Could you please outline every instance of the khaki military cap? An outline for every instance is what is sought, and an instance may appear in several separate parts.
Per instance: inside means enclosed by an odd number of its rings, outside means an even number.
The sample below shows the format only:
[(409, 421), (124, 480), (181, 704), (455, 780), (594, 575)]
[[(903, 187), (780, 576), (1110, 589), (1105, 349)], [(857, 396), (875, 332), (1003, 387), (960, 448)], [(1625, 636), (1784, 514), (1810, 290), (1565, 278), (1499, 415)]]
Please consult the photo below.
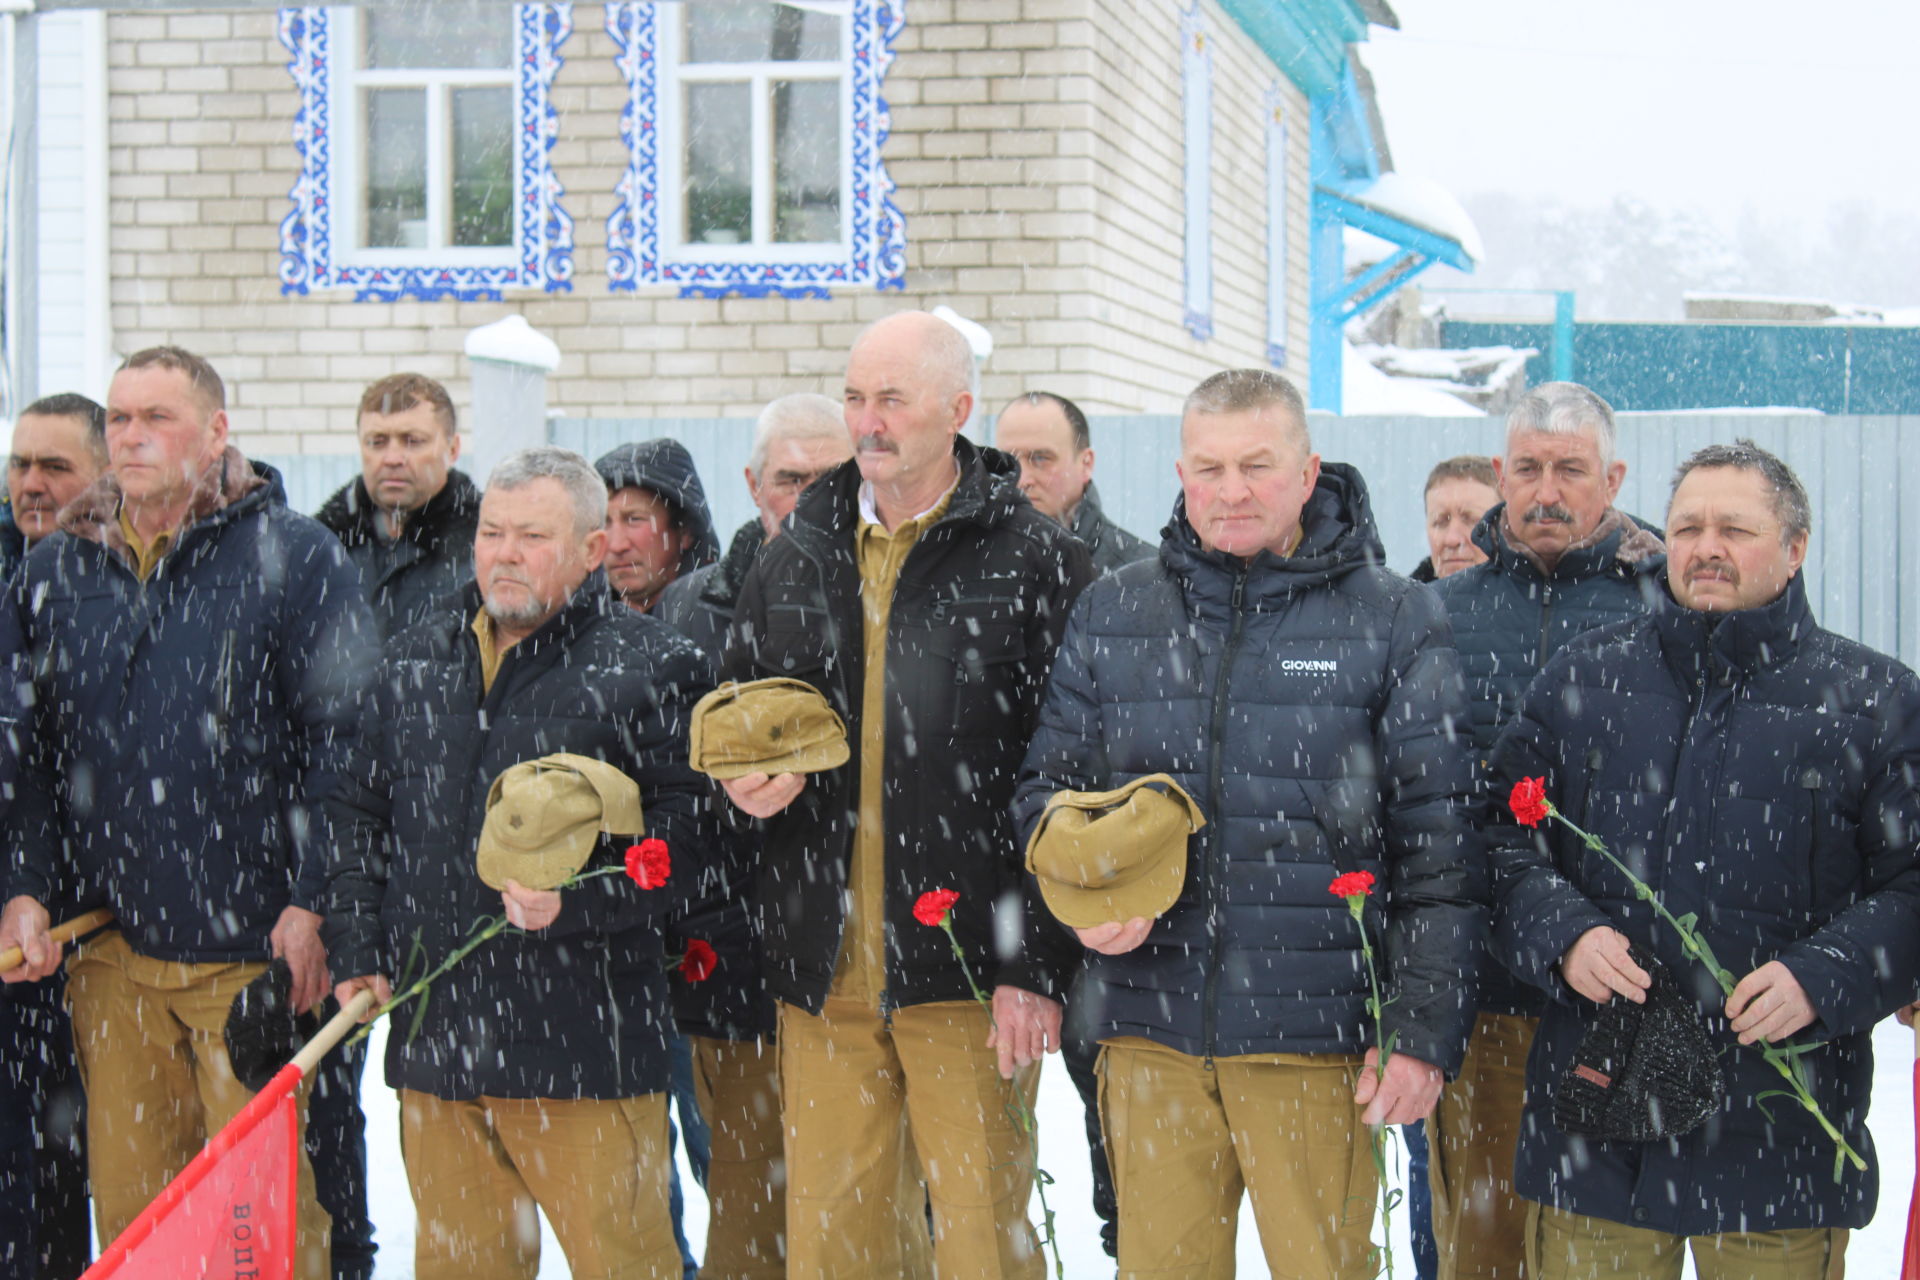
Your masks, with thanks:
[(1027, 844), (1026, 866), (1036, 877), (1045, 903), (1058, 921), (1080, 929), (1164, 914), (1178, 898), (1185, 880), (1188, 836), (1204, 827), (1206, 821), (1194, 799), (1168, 775), (1156, 774), (1139, 778), (1116, 790), (1104, 792), (1061, 791), (1052, 796)]
[(491, 785), (476, 861), (481, 880), (492, 888), (503, 889), (509, 877), (529, 889), (551, 889), (565, 882), (586, 864), (601, 834), (642, 835), (644, 824), (638, 784), (617, 768), (605, 762), (578, 755), (555, 753), (508, 767)]
[(769, 774), (819, 772), (844, 765), (850, 757), (845, 724), (816, 688), (794, 679), (770, 678), (753, 681), (724, 683), (702, 698), (693, 710), (690, 731), (690, 767), (722, 781), (762, 772)]

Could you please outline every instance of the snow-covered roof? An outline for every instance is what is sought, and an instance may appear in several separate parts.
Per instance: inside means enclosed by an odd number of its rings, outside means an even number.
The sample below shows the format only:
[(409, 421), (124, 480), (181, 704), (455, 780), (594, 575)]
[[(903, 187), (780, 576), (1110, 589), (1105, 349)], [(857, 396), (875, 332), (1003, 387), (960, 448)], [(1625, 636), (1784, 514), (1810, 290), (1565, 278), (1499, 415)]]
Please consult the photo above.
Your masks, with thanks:
[(1484, 260), (1484, 244), (1471, 218), (1455, 197), (1436, 181), (1389, 170), (1365, 186), (1342, 193), (1352, 202), (1454, 241), (1468, 257), (1477, 263)]
[(1481, 411), (1458, 397), (1388, 376), (1377, 368), (1352, 344), (1343, 343), (1342, 390), (1341, 413), (1345, 415), (1464, 417), (1483, 417)]

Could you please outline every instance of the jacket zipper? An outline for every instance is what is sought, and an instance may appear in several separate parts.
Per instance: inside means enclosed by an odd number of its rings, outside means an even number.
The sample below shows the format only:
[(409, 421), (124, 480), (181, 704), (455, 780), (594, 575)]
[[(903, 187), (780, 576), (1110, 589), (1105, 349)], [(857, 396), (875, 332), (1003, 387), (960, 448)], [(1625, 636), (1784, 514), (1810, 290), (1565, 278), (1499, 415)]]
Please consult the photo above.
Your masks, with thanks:
[(1541, 617), (1539, 641), (1536, 660), (1535, 674), (1543, 670), (1551, 654), (1549, 646), (1549, 633), (1552, 616), (1553, 592), (1551, 582), (1544, 582), (1542, 588)]
[(1245, 621), (1244, 604), (1248, 570), (1244, 564), (1236, 572), (1231, 602), (1232, 620), (1219, 671), (1212, 712), (1208, 762), (1211, 823), (1207, 845), (1209, 949), (1203, 1000), (1203, 1047), (1206, 1069), (1212, 1071), (1217, 1025), (1217, 993), (1222, 945), (1223, 915), (1220, 832), (1222, 828), (1223, 745), (1232, 666), (1243, 636)]

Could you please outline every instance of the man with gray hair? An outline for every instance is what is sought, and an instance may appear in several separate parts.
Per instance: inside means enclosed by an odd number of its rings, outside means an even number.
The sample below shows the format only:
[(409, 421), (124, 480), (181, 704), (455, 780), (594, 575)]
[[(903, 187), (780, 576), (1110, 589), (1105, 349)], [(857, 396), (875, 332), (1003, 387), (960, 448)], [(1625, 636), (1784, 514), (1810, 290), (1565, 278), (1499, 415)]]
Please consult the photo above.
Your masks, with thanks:
[[(360, 748), (329, 811), (337, 837), (328, 930), (341, 1002), (370, 987), (383, 1003), (416, 950), (432, 968), (469, 939), (476, 921), (503, 914), (514, 927), (438, 978), (410, 1033), (389, 1038), (386, 1078), (400, 1093), (404, 1159), (420, 1221), (413, 1274), (425, 1280), (535, 1274), (540, 1236), (524, 1229), (544, 1210), (575, 1275), (678, 1277), (682, 1266), (669, 1219), (667, 1119), (669, 1000), (660, 942), (661, 922), (707, 862), (702, 780), (686, 766), (686, 739), (692, 704), (711, 687), (710, 665), (689, 641), (610, 596), (605, 579), (607, 488), (597, 471), (576, 453), (546, 446), (512, 455), (495, 467), (480, 505), (472, 582), (458, 611), (420, 624), (391, 643), (370, 687)], [(626, 875), (604, 875), (568, 889), (530, 888), (509, 875), (497, 892), (475, 872), (493, 784), (514, 766), (559, 752), (607, 764), (637, 785), (646, 836), (666, 841), (672, 867), (666, 893), (646, 891)], [(620, 868), (631, 835), (600, 834), (607, 793), (597, 786), (525, 811), (537, 828), (553, 814), (574, 814), (554, 836), (586, 840), (584, 872)]]
[[(1492, 460), (1501, 501), (1484, 514), (1471, 538), (1488, 559), (1434, 583), (1447, 607), (1468, 688), (1473, 745), (1483, 762), (1499, 730), (1512, 718), (1521, 693), (1552, 655), (1588, 629), (1641, 613), (1653, 598), (1663, 549), (1658, 533), (1613, 507), (1627, 469), (1616, 456), (1615, 415), (1605, 399), (1580, 384), (1553, 381), (1530, 390), (1508, 415), (1504, 455)], [(1527, 1053), (1544, 1000), (1489, 960), (1481, 965), (1478, 1017), (1466, 1061), (1428, 1121), (1434, 1232), (1441, 1280), (1512, 1280), (1520, 1276), (1525, 1207), (1511, 1185)]]
[[(814, 483), (747, 575), (722, 670), (731, 679), (784, 676), (812, 684), (847, 723), (852, 760), (824, 773), (747, 776), (724, 784), (735, 805), (761, 820), (757, 890), (767, 977), (777, 1000), (787, 1143), (790, 1275), (904, 1275), (892, 1212), (907, 1131), (928, 1175), (940, 1275), (1039, 1277), (1043, 1266), (1026, 1212), (1030, 1183), (1026, 1136), (1012, 1120), (1012, 1092), (1032, 1102), (1042, 1053), (1058, 1049), (1062, 990), (1078, 950), (1030, 900), (1007, 804), (1069, 603), (1092, 574), (1084, 548), (1019, 497), (1014, 462), (959, 435), (973, 407), (971, 350), (953, 327), (925, 312), (889, 315), (862, 333), (849, 355), (842, 410), (856, 458)], [(936, 888), (958, 892), (950, 923), (992, 1002), (992, 1017), (971, 998), (972, 982), (942, 931), (915, 918), (916, 899)]]
[[(1550, 1000), (1529, 1059), (1515, 1183), (1533, 1205), (1524, 1239), (1528, 1274), (1546, 1280), (1678, 1274), (1689, 1249), (1698, 1275), (1814, 1279), (1839, 1274), (1847, 1233), (1872, 1219), (1879, 1171), (1867, 1125), (1876, 1022), (1912, 1001), (1920, 978), (1920, 877), (1913, 834), (1920, 829), (1920, 680), (1901, 663), (1817, 626), (1803, 572), (1810, 536), (1807, 495), (1780, 459), (1746, 441), (1700, 449), (1680, 466), (1667, 512), (1667, 560), (1659, 607), (1576, 639), (1548, 662), (1495, 747), (1491, 836), (1497, 901), (1494, 952)], [(1630, 1070), (1589, 1034), (1645, 1007)], [(1508, 810), (1509, 788), (1524, 778), (1585, 831)], [(1787, 1096), (1765, 1047), (1785, 1051), (1814, 1111)], [(1695, 931), (1696, 947), (1668, 922), (1677, 917)], [(1588, 832), (1619, 861), (1595, 856)]]

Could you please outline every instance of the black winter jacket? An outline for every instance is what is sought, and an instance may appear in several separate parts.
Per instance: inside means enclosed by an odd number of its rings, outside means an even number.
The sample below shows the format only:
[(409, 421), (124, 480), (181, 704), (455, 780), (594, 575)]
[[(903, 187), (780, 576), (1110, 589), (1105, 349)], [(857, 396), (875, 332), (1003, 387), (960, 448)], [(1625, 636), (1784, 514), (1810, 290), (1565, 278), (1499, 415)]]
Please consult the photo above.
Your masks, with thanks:
[[(666, 890), (642, 891), (623, 875), (601, 877), (564, 892), (558, 921), (540, 933), (507, 932), (487, 942), (435, 982), (418, 1035), (393, 1034), (387, 1052), (387, 1083), (455, 1100), (478, 1096), (610, 1099), (667, 1088), (669, 1012), (661, 921), (703, 874), (711, 842), (702, 820), (706, 785), (685, 763), (691, 705), (711, 687), (710, 665), (682, 636), (611, 601), (602, 575), (595, 573), (551, 621), (506, 652), (492, 688), (483, 694), (478, 642), (470, 627), (481, 600), (476, 585), (450, 610), (392, 642), (368, 697), (364, 742), (331, 809), (338, 836), (328, 936), (335, 979), (378, 973), (399, 982), (410, 967), (437, 966), (483, 919), (501, 914), (501, 896), (482, 882), (474, 867), (489, 787), (510, 765), (560, 751), (606, 760), (639, 783), (647, 833), (668, 843), (673, 869)], [(586, 869), (620, 865), (629, 837), (603, 837)]]
[(339, 538), (362, 579), (383, 642), (428, 617), (437, 606), (446, 606), (474, 579), (473, 552), (481, 494), (463, 472), (451, 470), (445, 486), (406, 521), (398, 540), (382, 538), (375, 525), (380, 515), (366, 491), (364, 479), (356, 479), (331, 496), (315, 517)]
[[(971, 998), (943, 931), (916, 923), (911, 910), (923, 891), (949, 887), (963, 896), (951, 919), (976, 973), (988, 987), (1004, 983), (1058, 998), (1080, 948), (1051, 922), (1030, 892), (1008, 810), (1020, 759), (1036, 721), (1047, 672), (1073, 599), (1092, 576), (1085, 549), (1062, 528), (1033, 510), (1017, 489), (1017, 462), (958, 437), (959, 480), (945, 515), (920, 535), (903, 564), (891, 605), (886, 665), (884, 1008)], [(855, 540), (861, 475), (851, 461), (819, 480), (803, 494), (785, 535), (763, 548), (744, 584), (724, 672), (731, 679), (791, 676), (818, 687), (846, 721), (854, 757), (839, 769), (811, 775), (796, 802), (764, 825), (757, 890), (770, 983), (777, 997), (817, 1013), (828, 993), (841, 944), (858, 793), (865, 652)]]
[[(1588, 547), (1567, 551), (1544, 578), (1532, 560), (1511, 548), (1501, 532), (1505, 503), (1487, 511), (1471, 536), (1490, 559), (1433, 583), (1446, 607), (1468, 689), (1473, 743), (1483, 765), (1501, 728), (1515, 715), (1521, 695), (1548, 658), (1574, 637), (1597, 626), (1643, 613), (1658, 590), (1665, 557), (1656, 555), (1630, 564), (1620, 558), (1625, 528)], [(1478, 987), (1480, 1007), (1488, 1012), (1536, 1017), (1544, 1010), (1544, 996), (1483, 956)]]
[(1468, 821), (1471, 761), (1455, 727), (1465, 714), (1445, 617), (1432, 592), (1378, 566), (1381, 551), (1359, 473), (1329, 462), (1303, 514), (1303, 542), (1288, 559), (1263, 552), (1250, 562), (1202, 548), (1179, 500), (1155, 561), (1131, 565), (1093, 585), (1075, 608), (1015, 801), (1018, 830), (1029, 833), (1052, 792), (1108, 789), (1148, 773), (1169, 772), (1198, 801), (1209, 824), (1190, 839), (1185, 888), (1139, 949), (1114, 958), (1090, 953), (1079, 998), (1092, 1004), (1094, 1037), (1143, 1036), (1191, 1056), (1362, 1052), (1374, 1042), (1359, 930), (1329, 884), (1343, 870), (1371, 871), (1385, 919), (1382, 976), (1389, 988), (1387, 1023), (1399, 1050), (1454, 1073), (1474, 1015), (1467, 984), (1486, 919), (1483, 850)]
[(757, 517), (741, 525), (733, 535), (725, 555), (715, 563), (678, 577), (662, 592), (653, 612), (713, 656), (724, 653), (727, 630), (733, 618), (742, 584), (765, 542), (765, 530)]
[(30, 758), (13, 811), (21, 845), (11, 891), (46, 898), (65, 873), (112, 906), (129, 945), (145, 957), (196, 962), (255, 961), (269, 957), (268, 936), (286, 906), (324, 911), (326, 845), (319, 807), (334, 788), (357, 735), (356, 694), (375, 653), (371, 620), (356, 576), (336, 540), (314, 521), (287, 508), (277, 472), (228, 449), (216, 478), (227, 501), (188, 525), (145, 584), (102, 536), (118, 543), (118, 490), (109, 474), (63, 512), (62, 529), (32, 549), (9, 599), (31, 679)]
[[(1585, 634), (1556, 656), (1527, 693), (1520, 718), (1500, 737), (1494, 765), (1500, 803), (1490, 825), (1498, 902), (1494, 948), (1509, 967), (1553, 997), (1532, 1048), (1515, 1182), (1521, 1195), (1578, 1213), (1676, 1234), (1865, 1226), (1874, 1208), (1877, 1174), (1866, 1120), (1872, 1074), (1871, 1027), (1914, 995), (1920, 972), (1920, 876), (1913, 851), (1920, 836), (1920, 681), (1898, 662), (1816, 627), (1799, 575), (1766, 607), (1717, 616), (1682, 609), (1664, 592), (1653, 614)], [(1595, 1007), (1564, 984), (1557, 963), (1586, 930), (1609, 924), (1658, 956), (1696, 998), (1727, 1075), (1725, 1106), (1700, 1128), (1678, 1139), (1642, 1144), (1590, 1141), (1564, 1135), (1551, 1123), (1552, 1096)], [(1835, 1146), (1790, 1098), (1762, 1098), (1784, 1084), (1756, 1051), (1736, 1046), (1717, 984), (1621, 875), (1550, 819), (1534, 833), (1515, 825), (1504, 799), (1517, 778), (1545, 777), (1548, 798), (1637, 871), (1676, 915), (1696, 913), (1702, 934), (1736, 981), (1772, 959), (1787, 965), (1819, 1016), (1793, 1043), (1825, 1045), (1803, 1057), (1822, 1109), (1870, 1164), (1833, 1179)]]
[(1509, 547), (1500, 531), (1506, 504), (1491, 507), (1474, 529), (1473, 540), (1490, 559), (1432, 583), (1445, 604), (1469, 693), (1473, 744), (1484, 759), (1501, 729), (1516, 713), (1520, 697), (1550, 656), (1583, 631), (1644, 612), (1657, 592), (1665, 557), (1655, 554), (1630, 565), (1620, 558), (1624, 529), (1589, 547), (1567, 551), (1544, 578), (1531, 560)]
[(1156, 552), (1154, 545), (1128, 532), (1105, 515), (1095, 484), (1089, 482), (1075, 511), (1071, 531), (1087, 548), (1096, 574), (1103, 574), (1135, 562), (1155, 558)]

